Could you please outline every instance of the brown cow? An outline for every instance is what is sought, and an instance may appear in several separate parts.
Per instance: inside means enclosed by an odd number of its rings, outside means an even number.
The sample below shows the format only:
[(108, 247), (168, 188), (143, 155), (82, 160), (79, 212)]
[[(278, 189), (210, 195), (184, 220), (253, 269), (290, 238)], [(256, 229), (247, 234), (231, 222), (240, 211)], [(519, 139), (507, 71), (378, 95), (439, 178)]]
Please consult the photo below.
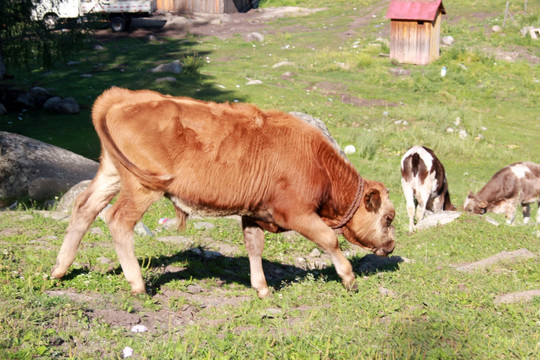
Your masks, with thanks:
[(539, 208), (536, 221), (540, 224), (540, 165), (532, 162), (518, 162), (507, 166), (495, 173), (488, 183), (476, 194), (469, 192), (464, 204), (464, 210), (478, 214), (483, 214), (487, 212), (492, 212), (498, 214), (505, 214), (506, 219), (508, 224), (512, 224), (515, 218), (516, 208), (519, 203), (522, 207), (525, 225), (529, 222), (530, 216), (530, 204), (536, 202)]
[(270, 294), (261, 265), (265, 231), (295, 230), (328, 252), (346, 289), (356, 288), (352, 266), (340, 250), (336, 233), (341, 231), (347, 240), (381, 256), (389, 255), (394, 249), (394, 229), (391, 225), (395, 212), (386, 188), (379, 182), (363, 179), (346, 159), (340, 155), (320, 130), (291, 115), (276, 111), (264, 112), (250, 104), (220, 104), (179, 97), (166, 96), (148, 90), (134, 91), (111, 87), (95, 101), (92, 114), (94, 125), (101, 141), (102, 151), (99, 171), (90, 185), (76, 200), (70, 222), (52, 274), (55, 279), (64, 276), (74, 259), (81, 239), (99, 212), (118, 194), (117, 200), (107, 212), (107, 221), (124, 274), (134, 293), (144, 293), (145, 287), (140, 268), (134, 253), (133, 228), (153, 202), (165, 195), (172, 200), (183, 225), (188, 213), (209, 216), (241, 215), (244, 238), (250, 263), (251, 283), (261, 298)]

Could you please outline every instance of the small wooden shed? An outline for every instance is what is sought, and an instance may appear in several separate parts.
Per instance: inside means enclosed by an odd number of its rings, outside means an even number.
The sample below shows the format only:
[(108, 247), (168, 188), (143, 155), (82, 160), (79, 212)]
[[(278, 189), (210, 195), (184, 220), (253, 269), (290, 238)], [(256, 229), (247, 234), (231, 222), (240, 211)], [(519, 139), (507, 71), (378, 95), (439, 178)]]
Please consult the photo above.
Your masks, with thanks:
[(442, 15), (446, 13), (441, 0), (391, 0), (386, 16), (391, 20), (390, 35), (390, 58), (402, 63), (406, 63), (424, 65), (439, 58), (440, 48), (440, 35)]
[(217, 14), (228, 13), (245, 12), (252, 8), (252, 0), (156, 0), (156, 5), (157, 9), (176, 13), (196, 13)]

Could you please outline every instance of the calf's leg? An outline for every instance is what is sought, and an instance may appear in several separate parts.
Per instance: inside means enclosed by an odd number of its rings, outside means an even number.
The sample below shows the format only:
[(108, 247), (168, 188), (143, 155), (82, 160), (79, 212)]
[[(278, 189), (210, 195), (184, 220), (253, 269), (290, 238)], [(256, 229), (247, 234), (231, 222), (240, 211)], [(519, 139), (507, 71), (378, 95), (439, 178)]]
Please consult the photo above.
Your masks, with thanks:
[(250, 271), (251, 285), (257, 291), (257, 295), (262, 299), (270, 294), (270, 291), (267, 285), (262, 265), (262, 255), (264, 247), (264, 231), (254, 222), (242, 216), (243, 238), (247, 249), (250, 266)]
[(310, 240), (314, 242), (330, 255), (336, 271), (342, 280), (344, 287), (348, 290), (357, 290), (356, 278), (352, 270), (352, 265), (344, 256), (340, 249), (337, 237), (334, 231), (324, 223), (318, 215), (313, 214), (298, 217), (294, 217), (289, 228), (295, 230)]
[(51, 274), (52, 278), (62, 278), (66, 273), (69, 267), (75, 259), (77, 250), (80, 244), (82, 238), (97, 215), (111, 200), (118, 192), (120, 188), (119, 183), (119, 178), (114, 168), (106, 168), (103, 164), (94, 179), (88, 187), (77, 198), (74, 204), (70, 221), (60, 250), (57, 256), (56, 264), (53, 268)]
[(414, 191), (412, 188), (411, 184), (406, 181), (407, 180), (402, 179), (402, 187), (406, 201), (406, 207), (409, 219), (409, 232), (412, 232), (414, 228), (414, 218), (415, 212), (414, 195)]
[(524, 224), (528, 224), (530, 220), (530, 212), (531, 214), (530, 204), (522, 204), (522, 208), (523, 220)]
[(158, 192), (147, 190), (149, 189), (134, 188), (123, 184), (122, 189), (117, 200), (109, 210), (107, 214), (109, 227), (117, 254), (125, 277), (131, 286), (133, 294), (145, 293), (145, 287), (140, 266), (134, 252), (134, 235), (133, 230), (135, 225), (142, 217), (151, 204), (160, 198), (163, 194)]
[(423, 219), (425, 214), (426, 208), (428, 204), (431, 193), (431, 186), (427, 180), (426, 178), (426, 181), (420, 189), (419, 188), (417, 200), (418, 200), (418, 205), (416, 211), (416, 217), (417, 223)]

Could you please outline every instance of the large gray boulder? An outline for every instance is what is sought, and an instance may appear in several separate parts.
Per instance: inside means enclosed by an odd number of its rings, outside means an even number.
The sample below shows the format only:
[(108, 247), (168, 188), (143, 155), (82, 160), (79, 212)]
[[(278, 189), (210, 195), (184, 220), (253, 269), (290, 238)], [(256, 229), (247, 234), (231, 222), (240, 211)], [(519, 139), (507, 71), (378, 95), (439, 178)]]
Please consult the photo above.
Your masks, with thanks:
[(321, 130), (324, 135), (325, 135), (336, 150), (340, 153), (343, 158), (347, 159), (347, 158), (344, 152), (337, 142), (332, 136), (330, 132), (327, 127), (323, 121), (310, 115), (300, 112), (290, 112), (290, 114)]
[(64, 149), (16, 134), (0, 131), (0, 207), (8, 206), (15, 200), (24, 199), (29, 197), (35, 200), (42, 201), (52, 199), (68, 190), (74, 185), (84, 180), (93, 179), (100, 165), (96, 162)]

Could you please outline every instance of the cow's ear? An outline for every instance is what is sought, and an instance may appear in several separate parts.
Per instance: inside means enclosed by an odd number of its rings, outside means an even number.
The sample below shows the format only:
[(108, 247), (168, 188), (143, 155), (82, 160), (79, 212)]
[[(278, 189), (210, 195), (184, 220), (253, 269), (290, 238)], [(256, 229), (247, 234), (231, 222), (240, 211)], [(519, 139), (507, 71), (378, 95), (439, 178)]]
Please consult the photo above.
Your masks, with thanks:
[(379, 191), (375, 189), (368, 191), (364, 196), (364, 202), (366, 210), (370, 212), (377, 212), (381, 205), (381, 195)]
[(474, 198), (474, 193), (471, 191), (469, 191), (468, 196), (468, 198)]

